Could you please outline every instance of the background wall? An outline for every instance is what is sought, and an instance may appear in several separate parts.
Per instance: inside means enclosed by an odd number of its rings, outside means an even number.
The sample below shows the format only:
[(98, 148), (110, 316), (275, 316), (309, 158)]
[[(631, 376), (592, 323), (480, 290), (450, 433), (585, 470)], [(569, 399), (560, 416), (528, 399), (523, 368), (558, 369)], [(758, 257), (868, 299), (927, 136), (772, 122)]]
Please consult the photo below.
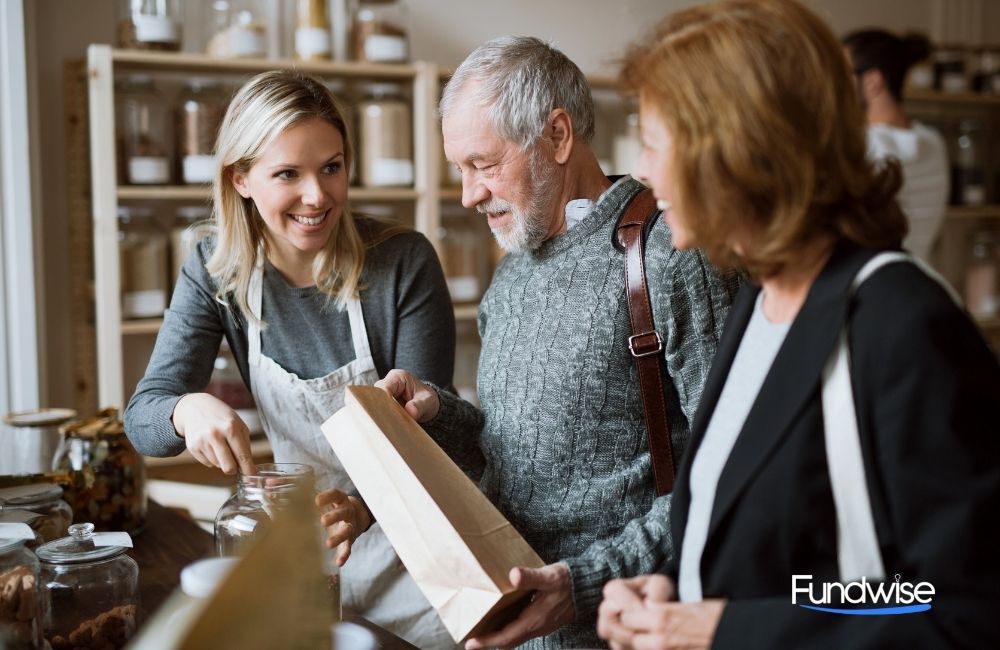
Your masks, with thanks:
[[(70, 297), (68, 274), (67, 198), (65, 189), (63, 63), (68, 59), (84, 59), (87, 44), (115, 42), (116, 3), (109, 0), (26, 0), (28, 47), (35, 57), (31, 73), (38, 104), (33, 108), (40, 136), (36, 152), (40, 159), (39, 194), (34, 218), (42, 240), (45, 318), (46, 368), (42, 368), (44, 401), (53, 406), (72, 404), (73, 387)], [(571, 57), (589, 74), (614, 74), (615, 62), (628, 45), (665, 14), (696, 3), (690, 0), (507, 0), (503, 3), (483, 0), (410, 0), (412, 56), (454, 68), (473, 47), (492, 37), (507, 34), (533, 35), (549, 40)], [(804, 0), (827, 19), (838, 34), (858, 27), (881, 26), (896, 30), (921, 30), (938, 40), (967, 43), (1000, 42), (1000, 3), (996, 0)]]

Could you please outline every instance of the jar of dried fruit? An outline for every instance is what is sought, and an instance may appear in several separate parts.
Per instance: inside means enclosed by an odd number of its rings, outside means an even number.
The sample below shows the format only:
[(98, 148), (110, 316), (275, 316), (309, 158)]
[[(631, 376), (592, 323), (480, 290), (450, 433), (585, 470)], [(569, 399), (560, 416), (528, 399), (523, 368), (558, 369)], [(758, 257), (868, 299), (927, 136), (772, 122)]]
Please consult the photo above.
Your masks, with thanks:
[(42, 633), (42, 603), (39, 585), (39, 562), (35, 555), (24, 546), (24, 539), (0, 539), (0, 646), (9, 650), (33, 650), (42, 648), (44, 644)]
[(118, 418), (117, 409), (109, 408), (90, 419), (71, 423), (62, 428), (65, 436), (55, 467), (71, 474), (70, 484), (66, 489), (66, 499), (73, 509), (75, 522), (93, 522), (98, 530), (124, 530), (134, 534), (144, 526), (147, 503), (145, 466), (141, 456), (127, 439), (122, 422)]
[(89, 648), (122, 648), (135, 632), (138, 597), (138, 564), (124, 552), (132, 543), (127, 534), (119, 532), (95, 533), (93, 523), (70, 525), (70, 535), (39, 547), (37, 554), (40, 561), (41, 591), (45, 613), (44, 634), (54, 650)]

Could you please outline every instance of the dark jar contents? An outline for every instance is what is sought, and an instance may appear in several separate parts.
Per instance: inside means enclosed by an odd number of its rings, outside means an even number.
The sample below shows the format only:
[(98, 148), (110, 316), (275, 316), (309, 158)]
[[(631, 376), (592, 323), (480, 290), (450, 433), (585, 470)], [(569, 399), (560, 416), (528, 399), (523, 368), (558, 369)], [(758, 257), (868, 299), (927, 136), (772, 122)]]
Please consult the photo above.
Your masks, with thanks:
[(39, 563), (35, 555), (25, 548), (22, 540), (0, 539), (0, 647), (10, 650), (36, 650), (45, 647), (42, 634), (42, 624), (43, 608), (39, 585)]
[(99, 531), (126, 531), (135, 535), (144, 525), (147, 505), (145, 465), (141, 456), (127, 439), (116, 409), (110, 408), (100, 412), (97, 417), (64, 426), (65, 439), (57, 461), (57, 468), (68, 471), (70, 479), (65, 498), (72, 508), (75, 523), (92, 522)]

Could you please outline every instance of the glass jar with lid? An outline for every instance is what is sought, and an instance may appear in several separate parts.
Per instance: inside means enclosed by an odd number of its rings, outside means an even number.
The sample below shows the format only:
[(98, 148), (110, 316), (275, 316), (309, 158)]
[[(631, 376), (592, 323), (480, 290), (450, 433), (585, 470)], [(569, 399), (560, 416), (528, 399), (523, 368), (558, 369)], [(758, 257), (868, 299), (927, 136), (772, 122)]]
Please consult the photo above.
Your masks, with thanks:
[(122, 167), (126, 182), (130, 184), (167, 184), (171, 183), (172, 134), (170, 110), (149, 75), (133, 75), (117, 84), (116, 101), (117, 128), (121, 143), (120, 149), (124, 163)]
[(70, 473), (70, 482), (65, 491), (66, 498), (73, 510), (75, 523), (90, 522), (95, 524), (98, 530), (124, 530), (135, 534), (144, 526), (147, 505), (145, 465), (141, 456), (127, 439), (116, 409), (110, 408), (102, 411), (96, 417), (68, 424), (63, 429), (65, 438), (58, 457), (56, 467)]
[(29, 542), (28, 546), (33, 548), (39, 544), (46, 543), (65, 536), (72, 521), (73, 515), (71, 508), (62, 498), (64, 489), (54, 483), (38, 483), (0, 489), (0, 521), (26, 523), (36, 534), (35, 543)]
[(933, 54), (935, 82), (935, 87), (939, 90), (946, 93), (963, 93), (968, 91), (969, 85), (966, 70), (966, 52), (958, 46), (942, 46)]
[(362, 185), (372, 187), (413, 185), (414, 179), (411, 112), (408, 103), (402, 98), (400, 85), (392, 83), (371, 83), (366, 88), (366, 95), (358, 104), (359, 164), (359, 180)]
[(169, 287), (168, 246), (168, 235), (153, 215), (152, 209), (146, 206), (120, 206), (118, 210), (119, 232), (119, 250), (122, 317), (126, 319), (134, 319), (162, 317), (167, 305)]
[(77, 411), (66, 408), (44, 408), (36, 410), (8, 413), (3, 419), (4, 434), (6, 438), (4, 452), (0, 457), (0, 475), (45, 474), (52, 470), (54, 456), (61, 441), (59, 426), (76, 417)]
[(126, 49), (178, 51), (181, 45), (181, 26), (179, 0), (119, 0), (119, 13), (118, 34), (119, 46)]
[(210, 13), (206, 22), (212, 26), (212, 34), (206, 46), (206, 53), (211, 56), (222, 58), (263, 58), (267, 56), (268, 48), (268, 28), (265, 18), (266, 8), (260, 0), (214, 0), (203, 5)]
[(952, 202), (961, 205), (983, 205), (986, 201), (985, 172), (983, 156), (983, 147), (985, 135), (983, 125), (979, 120), (965, 119), (958, 124), (958, 134), (955, 142), (952, 166)]
[(216, 162), (214, 151), (216, 140), (226, 107), (227, 101), (218, 81), (211, 78), (193, 78), (188, 81), (179, 98), (176, 113), (176, 128), (180, 177), (183, 183), (189, 184), (212, 183), (216, 172)]
[(40, 650), (45, 647), (43, 635), (43, 609), (39, 575), (39, 561), (31, 551), (26, 548), (22, 539), (0, 538), (0, 646), (9, 650)]
[(175, 286), (179, 277), (184, 264), (206, 232), (196, 226), (209, 220), (211, 216), (211, 209), (206, 205), (188, 205), (178, 208), (175, 220), (170, 230), (171, 286)]
[(300, 60), (330, 60), (332, 55), (331, 34), (330, 24), (327, 13), (327, 0), (297, 0), (296, 27), (294, 37), (294, 43), (295, 57)]
[[(45, 609), (45, 636), (54, 650), (84, 647), (122, 648), (135, 633), (138, 598), (138, 564), (124, 552), (132, 543), (125, 533), (96, 533), (92, 523), (70, 525), (69, 536), (38, 547), (37, 554), (40, 561), (42, 592)], [(90, 646), (95, 638), (103, 639), (103, 646)]]
[(967, 308), (972, 315), (979, 318), (991, 318), (996, 316), (1000, 310), (1000, 284), (998, 280), (999, 268), (996, 241), (993, 232), (987, 230), (974, 233), (971, 239), (971, 253), (966, 272), (965, 285), (965, 300)]
[(402, 0), (359, 0), (355, 12), (351, 36), (351, 48), (352, 58), (357, 61), (392, 63), (406, 63), (409, 58), (409, 42), (408, 38), (409, 16), (407, 4)]

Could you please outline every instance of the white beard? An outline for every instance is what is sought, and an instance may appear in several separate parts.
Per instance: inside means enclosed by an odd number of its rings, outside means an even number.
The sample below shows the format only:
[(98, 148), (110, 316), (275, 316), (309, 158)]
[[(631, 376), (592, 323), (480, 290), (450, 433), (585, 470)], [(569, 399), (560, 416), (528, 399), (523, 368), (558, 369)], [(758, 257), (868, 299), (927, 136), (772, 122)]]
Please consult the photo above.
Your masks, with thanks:
[(476, 208), (481, 214), (511, 212), (511, 222), (507, 227), (490, 228), (499, 246), (508, 253), (512, 253), (535, 250), (544, 242), (550, 228), (550, 215), (552, 203), (557, 197), (558, 182), (555, 166), (544, 158), (537, 150), (531, 150), (529, 161), (529, 168), (531, 176), (529, 197), (526, 206), (522, 209), (508, 202), (495, 198), (477, 205)]

